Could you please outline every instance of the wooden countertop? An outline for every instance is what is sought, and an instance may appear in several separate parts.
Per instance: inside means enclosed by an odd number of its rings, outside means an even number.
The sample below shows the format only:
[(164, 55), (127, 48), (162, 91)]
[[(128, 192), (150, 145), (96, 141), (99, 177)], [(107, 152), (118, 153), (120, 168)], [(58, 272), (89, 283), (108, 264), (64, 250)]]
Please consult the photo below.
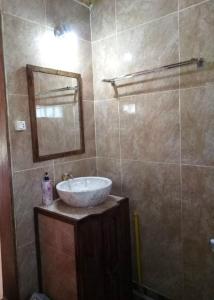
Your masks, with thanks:
[(41, 206), (35, 207), (35, 210), (45, 214), (58, 216), (61, 217), (66, 217), (64, 218), (69, 219), (72, 221), (79, 221), (87, 217), (104, 213), (105, 211), (110, 209), (116, 206), (118, 206), (121, 201), (124, 200), (124, 197), (115, 196), (113, 195), (109, 195), (106, 201), (100, 205), (94, 207), (80, 208), (73, 207), (69, 206), (59, 199), (54, 201), (53, 205), (47, 206)]

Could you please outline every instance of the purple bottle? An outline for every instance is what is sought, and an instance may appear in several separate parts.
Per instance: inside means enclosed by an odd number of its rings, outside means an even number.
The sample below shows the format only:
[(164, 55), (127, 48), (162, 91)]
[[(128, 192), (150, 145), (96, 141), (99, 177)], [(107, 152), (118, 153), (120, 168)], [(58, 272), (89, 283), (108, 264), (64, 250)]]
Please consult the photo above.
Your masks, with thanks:
[(48, 206), (52, 204), (53, 202), (53, 187), (51, 181), (47, 172), (46, 171), (44, 178), (43, 176), (42, 185), (42, 201), (44, 206)]

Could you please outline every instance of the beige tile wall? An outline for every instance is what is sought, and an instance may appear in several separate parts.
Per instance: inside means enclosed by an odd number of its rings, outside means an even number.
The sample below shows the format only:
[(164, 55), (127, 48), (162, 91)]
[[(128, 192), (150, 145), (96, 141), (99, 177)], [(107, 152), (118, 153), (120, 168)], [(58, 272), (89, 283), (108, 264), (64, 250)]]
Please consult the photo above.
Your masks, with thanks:
[[(139, 212), (142, 229), (142, 252), (143, 284), (174, 300), (185, 300), (196, 299), (211, 300), (214, 294), (213, 285), (214, 256), (208, 245), (209, 238), (214, 236), (213, 208), (214, 190), (213, 178), (214, 154), (214, 43), (214, 1), (186, 0), (165, 0), (155, 1), (133, 0), (99, 0), (92, 10), (91, 16), (92, 34), (92, 45), (96, 133), (97, 167), (98, 175), (104, 175), (113, 179), (115, 193), (121, 193), (130, 197), (131, 210)], [(102, 79), (189, 59), (193, 57), (205, 57), (205, 67), (196, 73), (195, 67), (183, 68), (180, 74), (178, 69), (123, 82), (118, 89), (119, 99), (113, 99), (114, 91), (110, 84), (103, 83)], [(134, 258), (134, 278), (136, 278)]]
[[(59, 181), (63, 172), (71, 172), (74, 176), (93, 175), (107, 176), (113, 179), (113, 193), (129, 195), (132, 213), (135, 209), (140, 215), (142, 227), (142, 245), (143, 283), (174, 300), (200, 299), (211, 300), (214, 292), (212, 285), (214, 257), (209, 248), (208, 241), (214, 234), (212, 203), (214, 197), (213, 182), (214, 142), (213, 136), (214, 120), (213, 102), (214, 54), (212, 36), (214, 36), (214, 0), (205, 1), (195, 0), (162, 0), (158, 1), (126, 0), (98, 0), (91, 12), (92, 46), (91, 48), (90, 13), (88, 8), (75, 0), (2, 0), (4, 53), (7, 85), (8, 112), (12, 162), (14, 198), (14, 209), (16, 229), (19, 279), (21, 300), (26, 298), (38, 288), (33, 221), (33, 206), (41, 204), (41, 191), (40, 184), (43, 173), (48, 170), (54, 182)], [(81, 73), (83, 78), (83, 97), (86, 151), (84, 155), (68, 157), (41, 163), (33, 163), (26, 76), (25, 67), (26, 63), (67, 70)], [(102, 83), (102, 79), (191, 58), (201, 56), (206, 59), (205, 67), (198, 73), (191, 67), (183, 69), (180, 75), (178, 69), (141, 78), (128, 85), (127, 83), (119, 88), (120, 99), (114, 99), (114, 92), (110, 84)], [(62, 21), (71, 22), (78, 34), (78, 47), (71, 45), (62, 46), (54, 44), (51, 38), (54, 26)], [(25, 119), (27, 123), (27, 131), (20, 133), (14, 132), (14, 123), (15, 119)], [(93, 59), (93, 74), (92, 65), (91, 55)]]
[[(96, 162), (94, 118), (93, 84), (91, 50), (90, 13), (88, 8), (72, 0), (49, 1), (41, 0), (2, 0), (4, 53), (6, 80), (10, 139), (12, 160), (15, 223), (20, 296), (21, 300), (29, 299), (30, 295), (38, 289), (34, 231), (33, 214), (33, 206), (41, 204), (41, 180), (44, 172), (48, 171), (54, 183), (60, 180), (63, 173), (70, 172), (75, 176), (90, 175), (96, 175)], [(35, 164), (32, 159), (32, 149), (26, 74), (25, 68), (26, 64), (31, 64), (81, 73), (83, 81), (83, 100), (85, 132), (86, 154), (75, 156)], [(77, 40), (74, 44), (70, 43), (56, 42), (53, 37), (53, 27), (62, 22), (68, 22), (72, 24), (77, 35)], [(23, 132), (15, 132), (14, 127), (14, 120), (26, 120), (27, 130)]]

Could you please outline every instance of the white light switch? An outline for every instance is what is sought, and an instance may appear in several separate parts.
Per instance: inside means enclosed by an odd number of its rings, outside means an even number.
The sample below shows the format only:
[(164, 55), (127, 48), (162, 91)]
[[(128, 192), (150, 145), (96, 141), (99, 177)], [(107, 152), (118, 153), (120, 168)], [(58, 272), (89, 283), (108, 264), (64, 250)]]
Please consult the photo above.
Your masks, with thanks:
[(26, 129), (26, 122), (24, 121), (15, 121), (15, 130), (18, 131), (25, 131)]

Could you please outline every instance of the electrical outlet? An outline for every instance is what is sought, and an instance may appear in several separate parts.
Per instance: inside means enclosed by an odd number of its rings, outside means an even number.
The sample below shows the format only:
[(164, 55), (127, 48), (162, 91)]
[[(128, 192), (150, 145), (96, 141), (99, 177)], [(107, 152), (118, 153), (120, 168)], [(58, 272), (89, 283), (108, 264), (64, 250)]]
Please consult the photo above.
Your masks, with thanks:
[(26, 122), (24, 121), (15, 121), (15, 130), (18, 131), (25, 131), (26, 129)]

